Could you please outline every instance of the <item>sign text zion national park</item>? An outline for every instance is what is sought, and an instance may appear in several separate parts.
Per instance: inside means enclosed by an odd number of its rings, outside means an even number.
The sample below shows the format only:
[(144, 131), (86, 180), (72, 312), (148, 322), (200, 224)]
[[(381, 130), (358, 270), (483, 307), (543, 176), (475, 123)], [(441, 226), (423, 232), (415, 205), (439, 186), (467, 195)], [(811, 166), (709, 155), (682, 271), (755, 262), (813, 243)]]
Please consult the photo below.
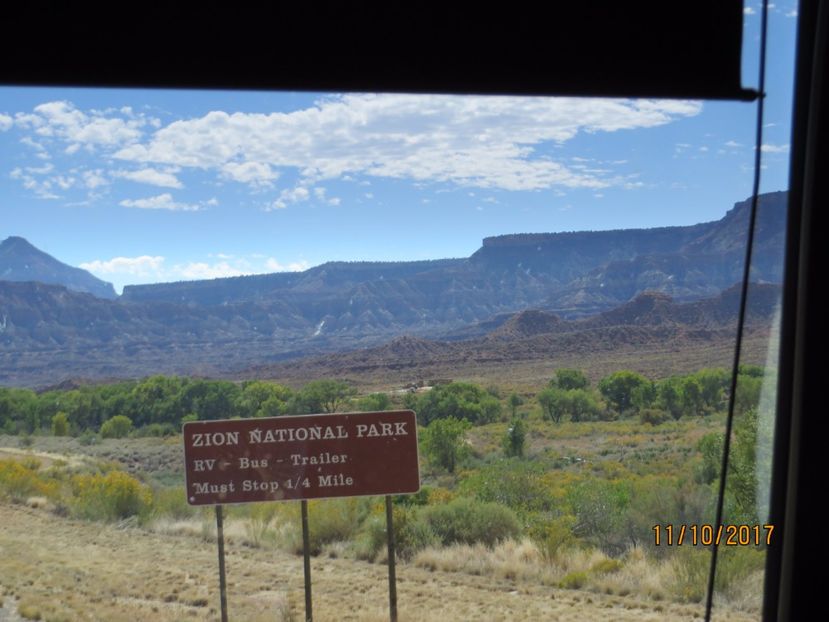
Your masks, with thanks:
[(415, 493), (419, 487), (416, 419), (412, 411), (383, 412), (191, 422), (183, 427), (185, 450), (187, 494), (189, 504), (202, 505), (369, 495)]

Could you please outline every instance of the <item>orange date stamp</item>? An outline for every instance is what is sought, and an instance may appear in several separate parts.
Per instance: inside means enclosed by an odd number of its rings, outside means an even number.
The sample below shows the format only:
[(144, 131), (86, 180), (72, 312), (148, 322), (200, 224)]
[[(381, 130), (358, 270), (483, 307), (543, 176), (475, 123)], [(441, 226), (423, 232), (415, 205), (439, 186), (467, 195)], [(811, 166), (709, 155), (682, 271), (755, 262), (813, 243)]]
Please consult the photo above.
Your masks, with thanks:
[(716, 526), (709, 524), (657, 524), (653, 526), (655, 546), (681, 546), (685, 544), (694, 545), (713, 546), (750, 546), (771, 545), (775, 525), (767, 524), (728, 524)]

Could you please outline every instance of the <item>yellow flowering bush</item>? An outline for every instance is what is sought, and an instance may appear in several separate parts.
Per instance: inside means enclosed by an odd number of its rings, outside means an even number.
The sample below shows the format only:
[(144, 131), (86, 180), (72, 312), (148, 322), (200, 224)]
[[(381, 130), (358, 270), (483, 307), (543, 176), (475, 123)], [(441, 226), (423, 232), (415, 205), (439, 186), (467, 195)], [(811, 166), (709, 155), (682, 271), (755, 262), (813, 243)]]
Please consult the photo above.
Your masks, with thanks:
[(73, 497), (71, 504), (71, 511), (77, 517), (95, 520), (117, 520), (133, 516), (146, 517), (152, 505), (152, 494), (150, 489), (126, 473), (119, 471), (110, 471), (104, 474), (78, 475), (72, 479)]
[(38, 473), (39, 462), (31, 461), (24, 463), (14, 460), (0, 460), (0, 498), (5, 498), (17, 502), (24, 502), (28, 497), (39, 496), (52, 497), (56, 494), (58, 486), (56, 482), (52, 481)]

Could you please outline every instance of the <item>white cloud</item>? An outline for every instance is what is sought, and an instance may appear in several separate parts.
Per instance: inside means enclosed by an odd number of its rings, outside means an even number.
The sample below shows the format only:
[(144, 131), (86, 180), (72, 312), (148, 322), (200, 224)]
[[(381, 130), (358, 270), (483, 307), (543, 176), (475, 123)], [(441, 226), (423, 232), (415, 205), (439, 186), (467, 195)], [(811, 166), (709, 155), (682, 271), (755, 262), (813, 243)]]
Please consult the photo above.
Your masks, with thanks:
[(300, 202), (304, 202), (308, 200), (310, 194), (307, 188), (303, 186), (294, 187), (296, 188), (283, 190), (280, 194), (279, 198), (270, 205), (269, 210), (279, 209), (283, 209), (287, 208), (289, 204)]
[(276, 180), (279, 176), (279, 172), (274, 171), (268, 163), (247, 161), (249, 162), (227, 162), (221, 166), (221, 171), (224, 176), (238, 182), (255, 185), (270, 186), (272, 181)]
[(76, 181), (75, 178), (61, 175), (57, 175), (53, 180), (62, 190), (66, 190), (74, 186)]
[(17, 167), (10, 171), (9, 178), (20, 181), (25, 189), (33, 192), (36, 197), (43, 199), (58, 199), (62, 198), (52, 190), (55, 186), (64, 187), (64, 189), (70, 185), (69, 178), (58, 176), (54, 176), (50, 178), (42, 178), (54, 170), (54, 166), (49, 162), (39, 167), (27, 167), (23, 168)]
[(7, 115), (0, 113), (0, 131), (7, 131), (12, 127), (13, 123), (13, 118)]
[(787, 153), (789, 150), (789, 144), (780, 145), (768, 144), (763, 144), (761, 147), (761, 151), (764, 153)]
[(111, 173), (113, 177), (127, 179), (135, 182), (164, 187), (180, 189), (184, 186), (173, 173), (149, 168), (145, 168), (133, 171), (117, 170)]
[(335, 206), (339, 206), (341, 203), (341, 199), (338, 197), (332, 197), (326, 201), (328, 205)]
[(191, 262), (174, 266), (170, 276), (179, 280), (189, 280), (212, 279), (226, 277), (240, 276), (251, 273), (232, 266), (226, 261), (211, 264), (204, 262)]
[[(116, 257), (107, 260), (99, 259), (81, 263), (80, 267), (102, 278), (115, 282), (118, 290), (125, 284), (209, 279), (240, 276), (252, 274), (274, 272), (301, 271), (308, 269), (309, 265), (305, 260), (283, 264), (271, 257), (260, 263), (258, 268), (254, 268), (247, 260), (223, 253), (216, 253), (208, 255), (220, 261), (191, 261), (168, 265), (167, 260), (162, 256), (143, 255), (134, 257)], [(260, 255), (259, 260), (264, 259), (266, 255)]]
[(146, 209), (159, 209), (177, 211), (197, 211), (202, 208), (198, 205), (188, 204), (175, 202), (169, 193), (163, 193), (163, 194), (144, 199), (129, 200), (122, 200), (119, 204), (124, 207)]
[(96, 145), (113, 147), (127, 144), (136, 140), (141, 136), (141, 127), (147, 123), (143, 117), (127, 118), (108, 116), (106, 112), (92, 111), (88, 114), (76, 108), (70, 101), (53, 101), (36, 106), (32, 114), (18, 114), (15, 119), (21, 127), (33, 130), (36, 135), (46, 138), (55, 138), (70, 143), (70, 148), (73, 144), (92, 146)]
[[(601, 188), (618, 182), (603, 174), (576, 171), (535, 152), (544, 143), (568, 141), (580, 133), (612, 132), (659, 126), (684, 117), (698, 115), (703, 106), (698, 102), (684, 101), (389, 95), (351, 95), (324, 98), (311, 107), (288, 113), (259, 114), (212, 112), (199, 118), (174, 122), (156, 131), (148, 141), (127, 145), (114, 155), (123, 160), (210, 169), (235, 179), (270, 181), (279, 168), (292, 168), (301, 174), (300, 187), (316, 180), (356, 175), (451, 183), (462, 186), (524, 190), (548, 188), (553, 186)], [(270, 209), (281, 209), (304, 198), (279, 195)]]
[(28, 167), (25, 169), (28, 173), (37, 174), (46, 174), (52, 172), (54, 169), (54, 165), (50, 163), (47, 163), (39, 167)]
[(165, 258), (162, 256), (155, 256), (143, 255), (136, 257), (115, 257), (109, 260), (103, 260), (97, 259), (89, 262), (81, 263), (80, 267), (93, 273), (105, 277), (112, 274), (120, 274), (144, 277), (151, 276), (157, 276), (162, 269)]
[(724, 143), (726, 147), (735, 148), (737, 148), (742, 147), (742, 144), (737, 142), (733, 140), (730, 140), (725, 143)]
[(629, 182), (624, 182), (622, 187), (627, 190), (631, 190), (641, 188), (645, 186), (644, 182), (638, 181), (633, 182), (627, 181)]
[(28, 136), (24, 136), (24, 137), (20, 139), (20, 143), (25, 145), (35, 150), (37, 156), (47, 159), (50, 157), (45, 147), (41, 144)]
[(754, 9), (751, 7), (745, 7), (743, 12), (744, 12), (745, 15), (755, 15), (756, 13), (755, 9)]
[(93, 171), (86, 171), (83, 173), (84, 185), (91, 190), (108, 184), (109, 183), (105, 177), (101, 169), (97, 169)]
[(304, 260), (297, 262), (292, 262), (287, 264), (283, 264), (271, 257), (266, 260), (265, 267), (272, 272), (292, 272), (303, 271), (309, 268), (309, 263)]

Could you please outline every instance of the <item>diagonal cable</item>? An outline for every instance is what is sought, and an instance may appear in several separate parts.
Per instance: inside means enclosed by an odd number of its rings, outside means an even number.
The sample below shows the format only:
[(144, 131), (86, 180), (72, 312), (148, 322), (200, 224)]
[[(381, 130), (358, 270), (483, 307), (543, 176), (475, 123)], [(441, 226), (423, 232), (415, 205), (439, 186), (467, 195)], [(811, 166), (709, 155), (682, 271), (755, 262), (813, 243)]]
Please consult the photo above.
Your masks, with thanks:
[[(736, 391), (743, 337), (749, 285), (760, 186), (765, 90), (765, 74), (768, 10), (768, 0), (763, 0), (759, 57), (759, 69), (758, 92), (753, 185), (743, 273), (741, 288), (735, 346), (722, 458), (715, 518), (715, 529), (722, 523), (725, 491), (733, 425)], [(708, 578), (705, 617), (706, 622), (710, 622), (712, 613), (714, 588), (718, 557), (718, 545), (713, 545), (712, 550), (711, 561)]]

